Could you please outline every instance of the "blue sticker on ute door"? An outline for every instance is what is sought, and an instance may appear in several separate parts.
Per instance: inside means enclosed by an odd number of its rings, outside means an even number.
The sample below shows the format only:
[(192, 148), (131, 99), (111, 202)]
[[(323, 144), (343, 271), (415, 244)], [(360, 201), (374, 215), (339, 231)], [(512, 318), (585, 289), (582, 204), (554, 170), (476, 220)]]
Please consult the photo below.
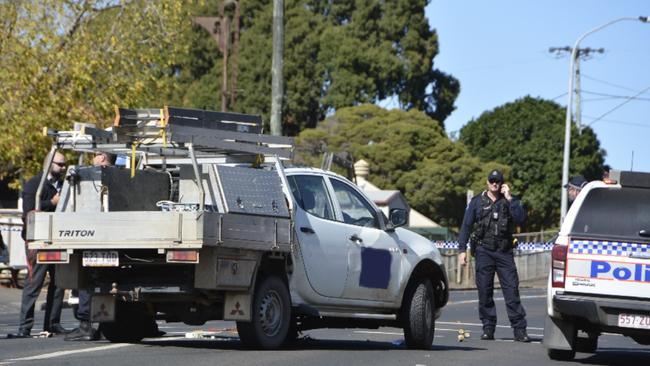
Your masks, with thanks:
[(387, 289), (389, 284), (391, 263), (392, 259), (390, 252), (386, 250), (367, 248), (362, 248), (361, 255), (361, 272), (359, 281), (359, 285), (363, 287)]

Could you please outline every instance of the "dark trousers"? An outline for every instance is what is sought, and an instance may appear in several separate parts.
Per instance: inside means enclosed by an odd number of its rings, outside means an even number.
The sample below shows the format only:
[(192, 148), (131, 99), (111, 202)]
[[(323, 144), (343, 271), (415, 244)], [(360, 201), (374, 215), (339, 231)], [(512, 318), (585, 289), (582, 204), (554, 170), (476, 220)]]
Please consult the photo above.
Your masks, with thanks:
[(476, 249), (475, 259), (476, 271), (476, 283), (479, 299), (479, 315), (484, 328), (489, 327), (494, 328), (497, 323), (497, 314), (493, 297), (494, 293), (494, 279), (495, 271), (498, 276), (505, 301), (507, 313), (512, 327), (516, 329), (525, 329), (527, 325), (525, 318), (526, 314), (520, 300), (519, 289), (519, 281), (512, 251), (506, 252), (497, 251), (492, 251), (481, 246)]
[(78, 308), (77, 313), (77, 317), (80, 321), (85, 322), (90, 321), (90, 317), (91, 297), (89, 290), (79, 290), (78, 296), (79, 300)]
[(37, 264), (34, 258), (30, 258), (32, 269), (25, 280), (22, 295), (19, 332), (24, 333), (30, 333), (34, 323), (34, 311), (36, 301), (40, 293), (47, 273), (49, 272), (50, 278), (47, 294), (43, 330), (48, 331), (52, 325), (59, 324), (60, 322), (64, 293), (65, 289), (60, 289), (55, 286), (55, 265), (51, 264)]

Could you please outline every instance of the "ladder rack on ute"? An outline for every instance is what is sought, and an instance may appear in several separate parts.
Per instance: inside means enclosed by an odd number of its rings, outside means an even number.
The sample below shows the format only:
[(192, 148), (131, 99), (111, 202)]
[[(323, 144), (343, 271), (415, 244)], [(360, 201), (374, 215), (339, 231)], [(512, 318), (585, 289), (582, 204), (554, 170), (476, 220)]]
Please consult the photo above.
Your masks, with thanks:
[[(279, 160), (290, 160), (293, 155), (293, 139), (288, 137), (264, 135), (261, 116), (170, 107), (159, 109), (128, 109), (115, 107), (116, 113), (112, 128), (100, 129), (89, 124), (75, 123), (75, 130), (65, 131), (46, 129), (45, 134), (52, 137), (54, 141), (43, 168), (43, 173), (36, 197), (40, 197), (45, 178), (51, 166), (55, 151), (59, 148), (83, 152), (95, 152), (99, 151), (119, 155), (130, 155), (131, 177), (135, 175), (136, 155), (141, 157), (140, 161), (148, 165), (191, 164), (200, 194), (200, 210), (203, 211), (205, 194), (202, 183), (198, 164), (209, 163), (260, 163), (267, 160), (276, 164), (276, 169), (283, 170)], [(36, 209), (40, 209), (40, 200), (36, 199)]]
[(135, 151), (148, 157), (175, 158), (188, 158), (194, 149), (197, 158), (224, 156), (237, 156), (243, 158), (254, 158), (259, 155), (276, 157), (280, 159), (291, 159), (293, 154), (293, 139), (288, 137), (267, 135), (262, 134), (262, 122), (260, 116), (223, 112), (167, 107), (160, 109), (128, 109), (116, 107), (116, 114), (112, 128), (101, 129), (85, 124), (79, 124), (73, 131), (60, 131), (48, 129), (46, 133), (54, 138), (55, 145), (60, 148), (81, 151), (102, 151), (115, 154), (129, 154)]

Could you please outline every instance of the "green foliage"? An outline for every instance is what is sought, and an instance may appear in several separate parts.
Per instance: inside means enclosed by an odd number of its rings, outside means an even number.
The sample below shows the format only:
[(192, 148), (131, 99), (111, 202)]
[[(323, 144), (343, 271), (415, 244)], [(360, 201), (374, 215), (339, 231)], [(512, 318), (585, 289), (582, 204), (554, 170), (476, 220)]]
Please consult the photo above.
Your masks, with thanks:
[[(283, 130), (288, 134), (296, 134), (306, 127), (313, 127), (329, 113), (343, 107), (375, 102), (394, 95), (398, 98), (401, 108), (407, 110), (414, 109), (423, 111), (441, 123), (454, 110), (453, 103), (459, 91), (457, 79), (433, 68), (433, 60), (439, 51), (436, 31), (430, 29), (424, 11), (427, 1), (422, 0), (372, 1), (361, 0), (342, 2), (319, 0), (286, 0), (285, 5), (284, 81)], [(237, 102), (228, 108), (238, 112), (262, 114), (265, 121), (269, 121), (271, 86), (272, 22), (272, 0), (241, 0), (241, 31), (237, 70)], [(216, 49), (205, 42), (214, 42), (203, 29), (195, 27), (192, 43), (193, 54), (180, 64), (181, 76), (187, 91), (176, 96), (180, 104), (197, 107), (220, 108), (221, 57)], [(197, 14), (215, 15), (219, 12), (215, 4), (197, 9)], [(199, 53), (201, 62), (194, 61)]]
[(70, 130), (74, 121), (95, 123), (102, 128), (110, 124), (114, 105), (130, 107), (161, 106), (169, 100), (168, 96), (174, 87), (174, 68), (179, 54), (189, 52), (183, 29), (189, 29), (189, 16), (182, 0), (136, 0), (125, 2), (98, 0), (44, 0), (40, 1), (10, 1), (0, 2), (0, 115), (0, 178), (15, 174), (19, 167), (25, 177), (32, 176), (39, 169), (50, 142), (40, 135), (42, 127)]
[(462, 145), (453, 143), (443, 134), (439, 124), (420, 111), (386, 110), (373, 105), (362, 105), (357, 107), (342, 108), (331, 117), (320, 123), (316, 129), (305, 129), (297, 139), (298, 152), (296, 161), (310, 166), (319, 166), (322, 153), (326, 151), (335, 152), (345, 151), (351, 153), (355, 160), (364, 159), (370, 164), (369, 181), (383, 189), (398, 189), (403, 192), (412, 207), (443, 225), (460, 226), (466, 202), (466, 190), (471, 187), (476, 193), (485, 189), (485, 180), (490, 169), (498, 168), (508, 170), (506, 166), (494, 163), (480, 164), (479, 160), (469, 155)]
[[(528, 215), (527, 224), (529, 231), (557, 226), (559, 215), (562, 161), (564, 138), (565, 109), (554, 102), (532, 97), (526, 97), (482, 114), (478, 119), (470, 121), (460, 132), (460, 141), (467, 146), (470, 152), (485, 161), (491, 160), (510, 165), (512, 169), (510, 180), (522, 196)], [(591, 128), (584, 128), (581, 134), (575, 126), (572, 130), (570, 167), (571, 175), (582, 174), (589, 180), (601, 178), (604, 167), (604, 159), (605, 153)]]

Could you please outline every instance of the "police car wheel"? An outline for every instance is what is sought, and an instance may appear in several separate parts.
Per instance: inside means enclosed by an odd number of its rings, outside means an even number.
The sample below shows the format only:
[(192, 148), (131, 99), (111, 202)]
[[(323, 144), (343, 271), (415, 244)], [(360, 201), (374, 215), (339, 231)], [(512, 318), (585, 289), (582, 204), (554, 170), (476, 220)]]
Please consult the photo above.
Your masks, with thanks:
[(406, 300), (403, 306), (404, 335), (407, 348), (412, 349), (430, 349), (434, 337), (435, 321), (434, 312), (435, 308), (433, 292), (433, 287), (429, 279), (421, 278), (412, 283), (407, 289)]
[(262, 279), (256, 286), (252, 310), (252, 318), (251, 322), (237, 322), (237, 328), (240, 339), (244, 344), (250, 347), (264, 349), (275, 349), (281, 346), (286, 339), (289, 331), (291, 319), (291, 307), (289, 293), (285, 282), (276, 276), (271, 276)]
[(574, 359), (576, 353), (575, 350), (566, 350), (552, 349), (548, 349), (547, 353), (549, 358), (554, 360), (563, 361), (569, 361)]

